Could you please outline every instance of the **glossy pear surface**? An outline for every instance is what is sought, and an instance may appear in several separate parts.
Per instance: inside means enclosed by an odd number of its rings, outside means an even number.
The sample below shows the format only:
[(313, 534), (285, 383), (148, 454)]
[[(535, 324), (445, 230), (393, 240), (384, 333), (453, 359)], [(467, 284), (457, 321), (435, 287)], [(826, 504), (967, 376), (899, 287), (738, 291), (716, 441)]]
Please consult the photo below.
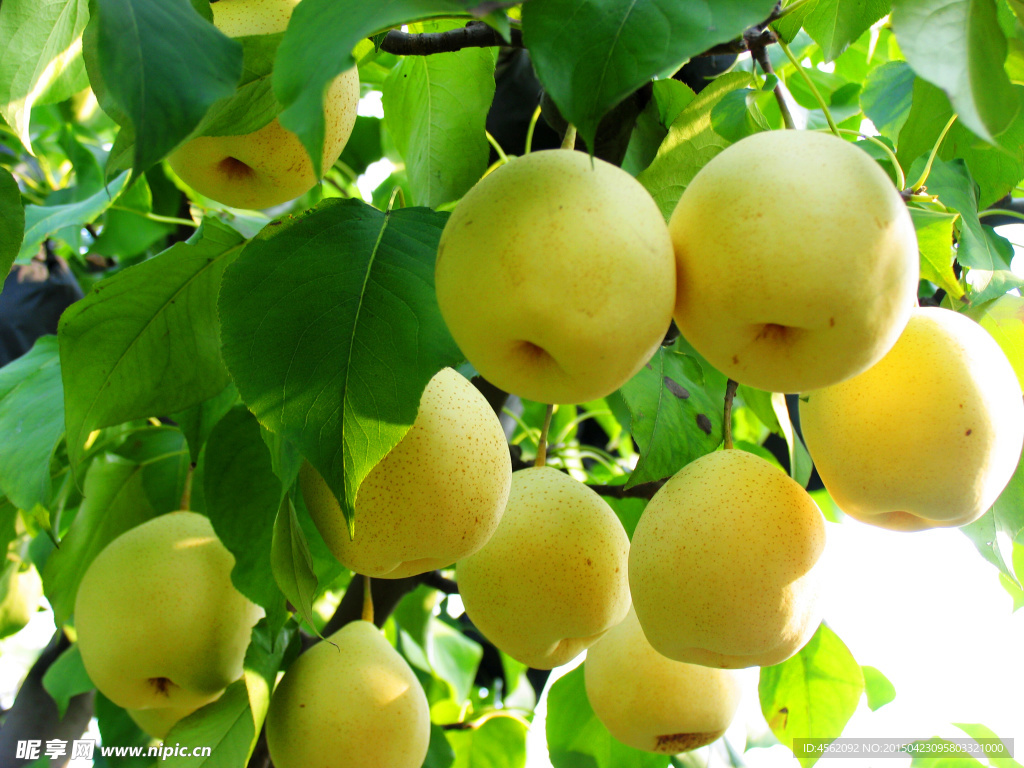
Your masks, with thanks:
[(305, 652), (290, 666), (274, 692), (266, 720), (267, 743), (275, 768), (420, 768), (426, 756), (430, 737), (430, 717), (426, 696), (411, 668), (372, 624), (356, 620)]
[(673, 754), (691, 750), (713, 742), (724, 734), (735, 714), (741, 698), (740, 682), (736, 672), (671, 660), (655, 651), (645, 637), (632, 607), (624, 621), (610, 630), (588, 651), (584, 667), (587, 696), (596, 715), (616, 739), (629, 746), (646, 751)]
[(216, 536), (208, 518), (194, 512), (173, 512), (155, 518), (120, 535), (100, 552), (82, 578), (75, 602), (75, 622), (82, 659), (91, 680), (105, 696), (126, 709), (174, 708), (184, 715), (218, 698), (226, 686), (240, 677), (251, 630), (264, 612), (235, 590), (230, 577), (235, 559)]
[(773, 665), (793, 656), (812, 636), (820, 621), (819, 601), (820, 559), (825, 543), (825, 527), (821, 512), (804, 489), (779, 469), (758, 456), (732, 448), (705, 455), (680, 470), (654, 495), (634, 531), (629, 560), (629, 581), (635, 610), (648, 640), (657, 652), (679, 661), (726, 668)]
[(337, 500), (319, 473), (307, 462), (299, 475), (307, 508), (329, 548), (346, 567), (371, 577), (400, 578), (447, 566), (481, 548), (498, 526), (508, 498), (511, 475), (510, 453), (498, 418), (482, 394), (458, 372), (447, 367), (433, 377), (425, 388), (414, 424), (402, 440), (373, 468), (360, 487), (355, 502), (355, 536), (351, 539)]
[(682, 334), (714, 367), (741, 383), (768, 391), (799, 392), (836, 383), (868, 369), (891, 348), (906, 324), (917, 297), (919, 259), (915, 230), (905, 204), (884, 171), (863, 150), (833, 136), (807, 131), (779, 130), (752, 135), (723, 150), (696, 175), (679, 200), (668, 224), (676, 253), (678, 286), (675, 319)]
[(479, 181), (457, 205), (444, 230), (439, 245), (435, 279), (439, 306), (450, 332), (467, 358), (485, 378), (504, 390), (542, 403), (579, 403), (605, 396), (633, 377), (657, 349), (670, 324), (675, 295), (675, 266), (666, 225), (654, 201), (643, 187), (625, 171), (581, 152), (549, 149), (514, 159)]
[(495, 534), (481, 550), (457, 564), (457, 577), (466, 612), (480, 631), (501, 650), (532, 668), (549, 669), (570, 661), (624, 617), (630, 605), (627, 572), (629, 541), (619, 519), (604, 500), (592, 490), (563, 472), (546, 466), (514, 472), (508, 506)]
[(997, 342), (976, 322), (954, 311), (937, 308), (917, 308), (899, 341), (879, 363), (861, 375), (834, 386), (806, 393), (800, 403), (800, 417), (806, 444), (824, 484), (840, 509), (859, 520), (890, 529), (907, 531), (964, 525), (980, 517), (996, 501), (1016, 469), (1024, 440), (1024, 405), (1017, 376)]
[[(263, 209), (289, 201), (309, 191), (317, 182), (308, 153), (296, 134), (284, 128), (276, 117), (260, 129), (246, 134), (196, 137), (175, 150), (167, 159), (171, 167), (184, 182), (203, 195), (228, 206), (247, 209)], [(299, 0), (220, 0), (211, 6), (216, 27), (230, 38), (285, 32), (292, 10)], [(360, 92), (358, 72), (353, 68), (338, 75), (329, 85), (324, 96), (325, 130), (321, 168), (325, 172), (338, 159), (352, 131)]]

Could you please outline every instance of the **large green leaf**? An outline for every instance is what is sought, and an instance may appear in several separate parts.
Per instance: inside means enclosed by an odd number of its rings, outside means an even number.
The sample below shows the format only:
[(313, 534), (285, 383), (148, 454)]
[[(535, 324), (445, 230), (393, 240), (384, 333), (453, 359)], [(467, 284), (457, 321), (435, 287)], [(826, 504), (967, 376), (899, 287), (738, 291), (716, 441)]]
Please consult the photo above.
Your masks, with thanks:
[(82, 33), (89, 19), (88, 0), (5, 0), (0, 7), (0, 98), (0, 113), (31, 153), (32, 149), (29, 126), (32, 107), (50, 90), (53, 101), (63, 99), (85, 86), (84, 71), (80, 54)]
[(499, 716), (489, 719), (477, 728), (465, 730), (454, 730), (447, 733), (447, 739), (455, 754), (455, 760), (451, 768), (524, 768), (526, 764), (526, 738), (527, 726), (512, 716)]
[(361, 39), (388, 28), (416, 20), (459, 13), (480, 4), (478, 0), (378, 0), (372, 3), (361, 0), (304, 0), (294, 11), (285, 37), (279, 49), (273, 79), (274, 93), (285, 108), (279, 117), (282, 125), (297, 134), (311, 157), (315, 173), (320, 176), (325, 126), (323, 95), (329, 81), (355, 64), (351, 51)]
[(171, 414), (171, 420), (176, 424), (187, 440), (191, 460), (193, 464), (198, 462), (201, 449), (217, 424), (239, 400), (237, 389), (230, 382), (221, 393), (183, 411)]
[(213, 136), (246, 134), (260, 129), (272, 120), (282, 108), (273, 94), (271, 79), (273, 64), (283, 33), (269, 35), (256, 35), (237, 38), (243, 49), (243, 67), (237, 90), (231, 95), (215, 102), (206, 113), (196, 130), (197, 135)]
[(971, 311), (970, 316), (977, 321), (990, 333), (1000, 346), (1016, 372), (1019, 383), (1024, 389), (1024, 298), (1014, 295), (1005, 295)]
[(6, 169), (0, 167), (0, 276), (6, 276), (19, 252), (24, 235), (25, 223), (25, 213), (18, 184)]
[[(958, 120), (948, 132), (938, 152), (938, 158), (948, 161), (958, 158), (963, 159), (980, 189), (978, 201), (981, 208), (987, 207), (1010, 192), (1024, 176), (1024, 110), (1020, 110), (1002, 137), (1004, 146), (993, 147), (980, 140)], [(905, 169), (918, 158), (929, 153), (936, 142), (942, 129), (953, 114), (953, 108), (945, 94), (938, 88), (916, 77), (912, 89), (913, 97), (911, 110), (899, 132), (897, 152), (898, 158)], [(1018, 101), (1024, 104), (1024, 86), (1014, 85), (1013, 92)], [(909, 173), (908, 182), (913, 184), (918, 178)]]
[(61, 542), (61, 546), (50, 554), (43, 571), (44, 591), (54, 611), (56, 626), (61, 626), (68, 621), (72, 613), (79, 584), (85, 572), (94, 559), (105, 546), (124, 532), (152, 518), (155, 513), (144, 490), (143, 469), (138, 465), (116, 457), (108, 456), (99, 458), (91, 463), (85, 477), (83, 494), (84, 499), (75, 518)]
[(221, 358), (216, 300), (223, 270), (239, 254), (240, 235), (210, 218), (189, 243), (178, 243), (157, 257), (120, 272), (96, 286), (84, 299), (71, 306), (62, 316), (59, 332), (65, 399), (69, 458), (76, 467), (90, 431), (129, 420), (177, 412), (220, 393), (229, 380)]
[[(793, 738), (832, 739), (838, 737), (857, 707), (865, 686), (862, 670), (842, 640), (823, 623), (816, 633), (800, 652), (783, 663), (761, 669), (758, 691), (762, 712), (775, 736), (785, 745), (793, 749)], [(818, 756), (798, 756), (805, 768), (816, 763)]]
[(79, 202), (48, 206), (29, 205), (25, 207), (25, 230), (17, 260), (24, 262), (35, 256), (44, 240), (65, 227), (82, 227), (93, 221), (113, 204), (125, 187), (129, 176), (125, 173), (116, 178), (106, 188), (101, 189), (91, 196)]
[(954, 299), (959, 299), (965, 294), (953, 270), (953, 262), (955, 254), (953, 247), (953, 227), (958, 214), (910, 207), (910, 211), (916, 231), (920, 260), (921, 277), (936, 284)]
[(56, 336), (44, 336), (37, 341), (30, 352), (0, 369), (0, 434), (7, 436), (0, 444), (0, 489), (21, 509), (32, 510), (37, 504), (48, 508), (51, 495), (50, 459), (64, 431), (63, 395)]
[(750, 74), (738, 72), (723, 75), (717, 78), (688, 104), (677, 116), (651, 165), (637, 177), (655, 200), (666, 219), (670, 216), (683, 191), (700, 169), (731, 143), (712, 128), (712, 114), (714, 107), (730, 92), (747, 87), (750, 83)]
[(89, 691), (95, 688), (85, 669), (77, 643), (66, 650), (47, 668), (42, 680), (44, 688), (57, 705), (59, 715), (63, 718), (71, 699), (75, 696)]
[(916, 78), (909, 66), (904, 61), (891, 61), (871, 70), (866, 76), (860, 95), (860, 105), (865, 115), (870, 119), (881, 135), (896, 144), (900, 131), (907, 120), (912, 108), (914, 83)]
[(229, 685), (220, 698), (191, 714), (174, 725), (163, 741), (167, 744), (199, 745), (212, 748), (208, 757), (193, 757), (190, 750), (183, 750), (184, 754), (163, 756), (158, 764), (163, 768), (237, 768), (247, 763), (257, 732), (245, 679), (241, 679)]
[(746, 28), (766, 19), (774, 6), (773, 0), (572, 0), (547, 0), (523, 5), (523, 34), (538, 76), (566, 120), (574, 124), (591, 149), (600, 119), (613, 107), (655, 75), (675, 69), (693, 55), (740, 35)]
[(980, 137), (991, 143), (1008, 128), (1018, 111), (1018, 102), (1004, 67), (1007, 49), (1006, 38), (998, 23), (996, 0), (893, 0), (891, 22), (901, 48), (909, 64), (919, 76), (945, 91), (965, 125)]
[(436, 249), (447, 216), (424, 209), (403, 209), (386, 214), (359, 201), (331, 199), (304, 215), (265, 229), (226, 272), (220, 299), (224, 358), (243, 399), (264, 426), (292, 441), (328, 482), (349, 520), (359, 485), (375, 464), (403, 437), (415, 417), (424, 386), (439, 369), (462, 359), (440, 316), (432, 281)]
[(595, 715), (586, 694), (584, 678), (584, 665), (580, 664), (576, 669), (560, 678), (551, 688), (548, 695), (546, 725), (548, 747), (552, 765), (556, 768), (668, 768), (670, 756), (645, 752), (626, 746), (613, 737)]
[(299, 523), (295, 508), (290, 498), (286, 497), (280, 502), (273, 528), (270, 557), (273, 576), (281, 591), (310, 628), (316, 630), (312, 606), (318, 590), (318, 581), (314, 571), (312, 557), (305, 534)]
[(256, 420), (245, 407), (236, 407), (221, 419), (210, 435), (205, 451), (204, 484), (206, 511), (219, 538), (236, 559), (231, 580), (241, 593), (265, 609), (270, 627), (275, 632), (282, 626), (286, 617), (284, 598), (271, 573), (271, 549), (275, 519), (281, 499), (281, 483), (274, 474), (269, 453)]
[(706, 376), (700, 361), (685, 352), (680, 341), (672, 346), (660, 348), (644, 368), (619, 390), (631, 416), (630, 431), (640, 450), (640, 458), (626, 485), (631, 486), (670, 477), (691, 461), (714, 450), (722, 440), (724, 382), (719, 375)]
[[(485, 135), (485, 122), (495, 90), (494, 70), (496, 53), (490, 48), (473, 48), (451, 53), (405, 57), (383, 85), (383, 104), (387, 128), (405, 162), (414, 204), (434, 207), (459, 199), (480, 179), (487, 167), (489, 148)], [(443, 25), (423, 25), (425, 31), (436, 31), (453, 26), (448, 23)]]
[(861, 36), (870, 26), (888, 13), (890, 9), (891, 0), (818, 0), (804, 19), (803, 25), (808, 34), (820, 45), (826, 61), (831, 61), (838, 57), (847, 47)]
[(958, 529), (971, 539), (983, 557), (997, 567), (1004, 574), (1018, 584), (1024, 582), (1024, 573), (1017, 573), (1014, 568), (1013, 555), (1014, 542), (1024, 531), (1024, 460), (1020, 460), (1013, 476), (991, 509), (976, 521)]
[(134, 174), (139, 175), (167, 154), (190, 134), (214, 103), (233, 94), (242, 73), (243, 56), (241, 45), (222, 34), (195, 12), (188, 0), (93, 0), (97, 13), (91, 23), (96, 24), (99, 69), (110, 95), (131, 121), (135, 138), (133, 161)]

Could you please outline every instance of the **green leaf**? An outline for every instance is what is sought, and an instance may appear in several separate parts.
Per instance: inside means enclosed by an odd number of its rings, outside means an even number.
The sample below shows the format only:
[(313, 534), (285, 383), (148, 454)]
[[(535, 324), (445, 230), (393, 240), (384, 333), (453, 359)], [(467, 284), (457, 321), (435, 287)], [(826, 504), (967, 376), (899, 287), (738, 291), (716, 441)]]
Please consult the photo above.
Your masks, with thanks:
[(992, 756), (999, 753), (985, 750), (984, 754), (989, 763), (995, 768), (1021, 768), (1021, 764), (1009, 756), (1012, 751), (1012, 743), (1011, 748), (1007, 748), (1007, 740), (1000, 737), (993, 730), (982, 724), (954, 723), (955, 726), (979, 743), (986, 741), (997, 740), (1003, 744), (1002, 757)]
[[(1005, 573), (999, 573), (1000, 583), (1011, 597), (1013, 601), (1013, 611), (1017, 611), (1024, 606), (1024, 589), (1016, 579), (1012, 578)], [(1024, 574), (1024, 544), (1015, 541), (1012, 550), (1012, 557), (1011, 564), (1014, 572)]]
[(990, 510), (977, 520), (958, 529), (973, 542), (981, 555), (1017, 584), (1024, 582), (1024, 573), (1017, 573), (1014, 568), (1013, 551), (1014, 543), (1024, 530), (1024, 460), (1021, 460), (1007, 486)]
[[(640, 458), (627, 483), (627, 487), (672, 476), (685, 465), (697, 458), (714, 450), (722, 439), (724, 383), (704, 374), (706, 370), (696, 358), (684, 352), (679, 341), (671, 347), (661, 347), (652, 358), (620, 391), (631, 415), (630, 431), (640, 450)], [(719, 394), (719, 382), (723, 388)]]
[(455, 754), (455, 760), (451, 768), (524, 768), (526, 764), (526, 738), (527, 726), (510, 715), (499, 715), (488, 720), (475, 729), (449, 731), (446, 735), (449, 743)]
[[(130, 747), (147, 747), (153, 740), (141, 730), (124, 709), (114, 704), (101, 693), (97, 691), (94, 701), (94, 710), (103, 744)], [(94, 768), (152, 768), (153, 762), (149, 757), (130, 757), (110, 758), (99, 754), (99, 749), (94, 756)]]
[(75, 696), (92, 690), (94, 686), (85, 669), (78, 646), (75, 644), (62, 653), (47, 669), (42, 680), (43, 687), (56, 703), (60, 718), (63, 719), (70, 701)]
[(187, 440), (191, 460), (193, 464), (198, 462), (200, 452), (215, 426), (220, 420), (238, 401), (238, 391), (230, 382), (219, 394), (183, 411), (171, 414), (171, 420), (175, 422)]
[(91, 22), (97, 26), (98, 65), (109, 94), (132, 123), (135, 137), (133, 169), (135, 175), (140, 175), (166, 155), (188, 136), (215, 102), (232, 95), (242, 73), (242, 45), (224, 35), (194, 11), (188, 0), (163, 0), (159, 4), (147, 0), (93, 0), (98, 15)]
[(71, 306), (61, 317), (59, 333), (65, 396), (69, 459), (76, 469), (87, 437), (92, 430), (132, 419), (163, 415), (188, 408), (221, 392), (229, 379), (220, 357), (219, 326), (215, 300), (225, 266), (239, 254), (240, 235), (210, 218), (188, 243), (179, 243), (154, 258), (119, 272), (96, 286), (84, 299)]
[(848, 46), (859, 38), (869, 27), (888, 13), (890, 9), (891, 0), (818, 0), (803, 21), (803, 25), (808, 34), (821, 46), (826, 63), (836, 59)]
[(25, 228), (25, 211), (22, 203), (20, 190), (17, 183), (11, 174), (5, 169), (0, 166), (0, 275), (7, 275), (20, 250)]
[(44, 335), (36, 342), (31, 351), (0, 369), (0, 433), (9, 437), (0, 442), (0, 488), (19, 509), (30, 510), (37, 505), (49, 507), (51, 496), (50, 459), (63, 434), (63, 392), (61, 386), (61, 370), (57, 352), (57, 337)]
[[(982, 141), (959, 120), (953, 124), (939, 150), (938, 157), (948, 162), (958, 157), (963, 160), (980, 188), (978, 199), (979, 207), (986, 208), (1009, 193), (1024, 176), (1024, 110), (1019, 110), (1016, 117), (1001, 138), (1003, 146), (994, 147)], [(943, 128), (953, 114), (953, 109), (945, 93), (917, 77), (913, 86), (913, 102), (910, 114), (899, 134), (897, 156), (905, 169), (917, 158), (930, 152)], [(1024, 103), (1024, 86), (1016, 85), (1012, 88), (1018, 103)], [(911, 183), (917, 179), (908, 174)]]
[(892, 683), (881, 671), (874, 667), (865, 665), (861, 667), (864, 678), (868, 707), (874, 712), (894, 700), (896, 696), (896, 690)]
[(444, 729), (431, 722), (430, 729), (430, 740), (427, 753), (422, 768), (451, 768), (455, 760), (455, 755), (446, 737)]
[(265, 35), (255, 35), (235, 38), (242, 47), (243, 55), (242, 73), (236, 92), (213, 103), (195, 130), (195, 135), (210, 136), (239, 135), (253, 132), (263, 127), (273, 120), (280, 111), (281, 107), (274, 95), (271, 80), (273, 64), (283, 33)]
[(316, 176), (321, 176), (322, 152), (325, 130), (323, 94), (329, 82), (339, 74), (356, 64), (351, 52), (360, 40), (378, 31), (417, 20), (460, 13), (479, 4), (479, 0), (381, 0), (371, 3), (360, 0), (304, 0), (295, 9), (278, 53), (273, 80), (275, 95), (284, 108), (279, 117), (281, 124), (298, 135), (310, 156)]
[(109, 184), (106, 188), (79, 202), (60, 205), (47, 206), (27, 205), (25, 209), (25, 232), (17, 260), (23, 262), (35, 256), (44, 240), (65, 227), (81, 227), (93, 221), (113, 203), (124, 189), (127, 181), (127, 174), (122, 174)]
[(425, 649), (432, 668), (436, 674), (451, 685), (457, 701), (461, 703), (469, 699), (478, 667), (483, 656), (483, 649), (478, 643), (468, 638), (459, 631), (437, 619), (431, 619), (426, 639), (427, 643)]
[(112, 453), (142, 466), (143, 486), (148, 500), (158, 515), (180, 509), (190, 462), (183, 435), (172, 427), (148, 425), (141, 429), (133, 430), (124, 443), (116, 448)]
[(595, 715), (586, 694), (584, 678), (584, 665), (580, 664), (571, 672), (561, 677), (552, 685), (548, 694), (546, 728), (549, 753), (553, 768), (668, 768), (670, 756), (645, 752), (626, 746), (613, 737)]
[[(870, 119), (881, 135), (887, 138), (895, 144), (899, 138), (901, 129), (911, 113), (916, 76), (911, 68), (903, 61), (891, 61), (869, 71), (860, 94), (860, 105), (865, 115)], [(941, 125), (935, 130), (941, 130)]]
[(317, 592), (318, 584), (308, 543), (298, 520), (295, 508), (290, 498), (286, 497), (281, 503), (274, 523), (271, 550), (271, 563), (273, 575), (281, 591), (311, 629), (320, 634), (314, 619), (312, 604)]
[(948, 0), (938, 5), (932, 0), (893, 0), (891, 23), (901, 49), (910, 65), (919, 76), (945, 91), (964, 124), (981, 138), (991, 143), (1010, 126), (1020, 107), (1003, 66), (1007, 50), (1006, 38), (998, 23), (996, 0)]
[(789, 463), (789, 475), (803, 487), (807, 487), (813, 468), (813, 463), (801, 437), (794, 430), (784, 393), (772, 393), (771, 400), (777, 423), (787, 444)]
[(214, 702), (203, 707), (174, 725), (162, 742), (166, 744), (198, 745), (211, 748), (210, 757), (193, 757), (190, 750), (185, 750), (183, 755), (162, 756), (158, 765), (162, 768), (235, 768), (246, 764), (257, 734), (245, 680), (241, 679), (228, 686), (221, 697)]
[(88, 0), (58, 0), (47, 2), (36, 0), (5, 0), (0, 8), (0, 40), (4, 41), (0, 55), (0, 113), (28, 151), (32, 152), (30, 129), (30, 117), (33, 106), (50, 90), (52, 100), (61, 100), (83, 87), (84, 71), (80, 54), (80, 38), (89, 18)]
[(261, 620), (253, 629), (252, 638), (244, 660), (244, 678), (254, 725), (253, 740), (248, 750), (251, 754), (268, 710), (271, 697), (284, 656), (290, 643), (296, 634), (297, 628), (293, 623), (284, 628), (271, 629), (266, 620)]
[(600, 119), (613, 107), (654, 76), (674, 70), (693, 55), (739, 36), (746, 28), (767, 19), (775, 4), (770, 0), (731, 0), (727, 1), (693, 0), (547, 0), (522, 6), (524, 40), (540, 80), (566, 120), (575, 125), (588, 146), (592, 148)]
[(1024, 389), (1024, 298), (1013, 295), (1004, 295), (967, 313), (990, 333), (1000, 346), (1016, 372), (1019, 383)]
[(204, 493), (207, 514), (219, 538), (236, 559), (231, 575), (233, 584), (242, 594), (265, 609), (270, 630), (275, 632), (283, 626), (286, 616), (284, 599), (271, 571), (271, 554), (274, 532), (274, 523), (281, 501), (282, 487), (272, 468), (270, 455), (262, 439), (259, 424), (246, 408), (239, 406), (229, 411), (212, 430), (205, 450)]
[(953, 246), (953, 226), (958, 214), (910, 207), (909, 209), (916, 230), (920, 261), (921, 278), (929, 280), (937, 285), (954, 299), (959, 300), (964, 294), (964, 290), (953, 271), (953, 264), (955, 253)]
[(718, 77), (689, 103), (677, 116), (651, 165), (637, 177), (655, 200), (666, 219), (670, 216), (683, 191), (699, 170), (730, 143), (712, 128), (711, 115), (715, 105), (730, 92), (747, 87), (751, 81), (749, 73), (733, 72)]
[(912, 751), (912, 744), (906, 745), (902, 751), (914, 754), (909, 768), (981, 768), (984, 764), (969, 754), (953, 754), (949, 748), (950, 742), (937, 736), (926, 740), (922, 740), (912, 743), (922, 745), (937, 745), (921, 748), (916, 751)]
[(433, 278), (436, 249), (447, 216), (423, 209), (403, 209), (386, 214), (357, 200), (330, 199), (301, 217), (268, 227), (246, 247), (239, 259), (227, 270), (220, 298), (224, 358), (245, 403), (265, 427), (292, 441), (327, 481), (352, 526), (351, 512), (359, 485), (368, 473), (404, 435), (414, 419), (425, 383), (441, 368), (458, 363), (462, 357), (446, 329), (437, 306)]
[[(794, 738), (819, 738), (832, 739), (838, 737), (856, 709), (865, 686), (862, 670), (845, 645), (826, 625), (822, 624), (806, 646), (796, 655), (781, 664), (762, 668), (758, 690), (762, 712), (772, 731), (782, 743), (792, 749)], [(799, 758), (805, 768), (816, 763), (818, 756)]]
[(88, 567), (103, 548), (123, 533), (147, 521), (155, 515), (144, 489), (142, 467), (114, 456), (105, 456), (92, 461), (85, 475), (82, 504), (58, 548), (49, 555), (43, 571), (44, 592), (54, 611), (56, 626), (63, 626), (71, 617), (79, 583)]
[[(485, 135), (485, 122), (495, 90), (495, 51), (490, 48), (470, 48), (456, 52), (404, 57), (383, 85), (383, 107), (388, 131), (405, 162), (414, 203), (434, 208), (462, 197), (482, 176), (487, 167), (489, 148)], [(425, 31), (444, 31), (455, 25), (447, 23), (443, 25), (424, 25)]]
[(748, 88), (728, 92), (712, 109), (711, 120), (713, 130), (727, 140), (733, 143), (752, 134), (772, 129), (758, 104), (758, 98), (765, 95), (771, 97), (770, 93)]

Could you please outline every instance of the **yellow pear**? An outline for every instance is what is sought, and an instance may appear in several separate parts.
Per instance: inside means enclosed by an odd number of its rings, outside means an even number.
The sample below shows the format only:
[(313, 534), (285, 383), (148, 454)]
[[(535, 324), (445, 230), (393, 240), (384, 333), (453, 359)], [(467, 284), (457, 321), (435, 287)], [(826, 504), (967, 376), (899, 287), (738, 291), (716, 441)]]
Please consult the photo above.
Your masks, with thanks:
[(678, 202), (668, 225), (676, 251), (678, 288), (675, 318), (682, 335), (715, 367), (740, 383), (769, 391), (796, 392), (830, 385), (868, 369), (891, 348), (906, 324), (918, 293), (919, 259), (914, 226), (904, 202), (883, 170), (862, 150), (834, 136), (806, 131), (780, 130), (751, 135), (722, 151), (696, 175)]
[(1014, 370), (995, 340), (974, 321), (951, 310), (935, 308), (917, 308), (899, 341), (878, 364), (851, 380), (805, 394), (800, 405), (800, 419), (807, 446), (824, 484), (839, 508), (858, 520), (891, 529), (907, 531), (964, 525), (980, 517), (996, 501), (1016, 469), (1024, 440), (1024, 402)]
[(406, 436), (373, 468), (360, 487), (355, 501), (355, 536), (351, 539), (337, 500), (319, 473), (307, 462), (300, 472), (300, 483), (309, 512), (329, 548), (347, 568), (372, 577), (401, 578), (444, 567), (478, 550), (490, 538), (501, 518), (508, 497), (511, 474), (510, 454), (499, 420), (482, 394), (458, 372), (446, 367), (432, 378), (422, 394), (416, 419)]
[(11, 561), (0, 572), (0, 638), (14, 634), (27, 625), (38, 608), (43, 592), (42, 581), (35, 567), (31, 563)]
[[(240, 677), (251, 630), (264, 612), (234, 589), (230, 577), (235, 559), (217, 538), (207, 517), (193, 512), (173, 512), (153, 519), (122, 534), (105, 547), (86, 570), (76, 596), (75, 623), (82, 660), (93, 684), (114, 703), (129, 710), (172, 709), (181, 717), (218, 698), (227, 685)], [(164, 713), (140, 714), (144, 722), (163, 722), (168, 728), (173, 724)]]
[(630, 607), (627, 571), (629, 540), (620, 522), (606, 502), (591, 489), (566, 474), (549, 467), (523, 469), (513, 473), (508, 505), (497, 531), (480, 551), (457, 564), (457, 578), (466, 613), (480, 631), (502, 651), (532, 668), (547, 669), (567, 663), (623, 618)]
[(819, 587), (822, 572), (818, 562), (825, 545), (825, 521), (813, 500), (800, 485), (762, 458), (740, 450), (729, 449), (705, 455), (684, 467), (655, 494), (634, 531), (629, 560), (629, 581), (636, 613), (647, 638), (656, 651), (678, 661), (727, 668), (773, 665), (793, 656), (812, 636), (820, 622)]
[(267, 743), (275, 768), (420, 768), (427, 753), (430, 736), (430, 719), (427, 698), (413, 671), (377, 628), (365, 621), (352, 622), (301, 655), (287, 671), (274, 692), (266, 720)]
[(573, 150), (547, 150), (517, 158), (485, 177), (458, 203), (443, 232), (438, 249), (435, 280), (440, 310), (459, 348), (483, 376), (502, 389), (536, 401), (551, 403), (578, 403), (606, 396), (631, 378), (656, 351), (670, 324), (675, 295), (675, 270), (671, 244), (663, 218), (649, 194), (632, 176), (616, 167)]
[[(275, 117), (271, 122), (252, 133), (220, 136), (200, 136), (185, 143), (168, 157), (169, 165), (183, 181), (201, 194), (228, 206), (250, 209), (263, 209), (289, 201), (307, 192), (317, 181), (308, 153), (296, 134), (282, 127)], [(292, 10), (299, 0), (220, 0), (212, 5), (215, 26), (228, 37), (237, 37), (273, 34), (286, 31)], [(354, 126), (359, 95), (359, 76), (353, 67), (337, 76), (327, 88), (324, 98), (324, 110), (326, 121), (322, 160), (324, 172), (331, 167), (341, 154)]]
[(673, 754), (691, 750), (709, 744), (723, 735), (733, 719), (741, 698), (740, 682), (737, 672), (671, 660), (655, 651), (645, 637), (632, 607), (626, 618), (589, 649), (584, 666), (586, 692), (595, 714), (616, 739), (629, 746), (646, 751)]

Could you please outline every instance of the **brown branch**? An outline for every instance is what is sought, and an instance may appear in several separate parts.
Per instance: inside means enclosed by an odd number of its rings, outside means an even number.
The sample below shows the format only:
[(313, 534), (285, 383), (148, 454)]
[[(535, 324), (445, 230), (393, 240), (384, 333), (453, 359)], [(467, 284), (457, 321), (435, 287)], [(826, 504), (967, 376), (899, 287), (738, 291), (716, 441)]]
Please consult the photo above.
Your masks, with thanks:
[(418, 577), (421, 583), (448, 595), (453, 594), (459, 594), (458, 584), (453, 580), (443, 576), (438, 570), (434, 570), (422, 574)]
[(588, 485), (588, 487), (600, 495), (615, 498), (638, 498), (651, 499), (663, 485), (667, 482), (667, 478), (640, 484), (628, 488), (624, 485)]
[[(765, 44), (759, 40), (750, 50), (752, 56), (766, 75), (774, 75), (774, 70)], [(781, 87), (781, 83), (777, 83), (773, 91), (776, 100), (785, 125), (787, 129), (795, 129), (795, 122)], [(770, 36), (772, 42), (776, 42), (778, 37), (769, 29), (764, 31)]]
[(498, 32), (483, 22), (471, 21), (465, 27), (438, 33), (407, 33), (396, 30), (389, 31), (379, 47), (385, 52), (397, 55), (429, 55), (437, 53), (453, 52), (468, 48), (479, 47), (508, 46), (523, 48), (522, 31), (514, 26), (510, 33), (510, 43), (505, 41)]

